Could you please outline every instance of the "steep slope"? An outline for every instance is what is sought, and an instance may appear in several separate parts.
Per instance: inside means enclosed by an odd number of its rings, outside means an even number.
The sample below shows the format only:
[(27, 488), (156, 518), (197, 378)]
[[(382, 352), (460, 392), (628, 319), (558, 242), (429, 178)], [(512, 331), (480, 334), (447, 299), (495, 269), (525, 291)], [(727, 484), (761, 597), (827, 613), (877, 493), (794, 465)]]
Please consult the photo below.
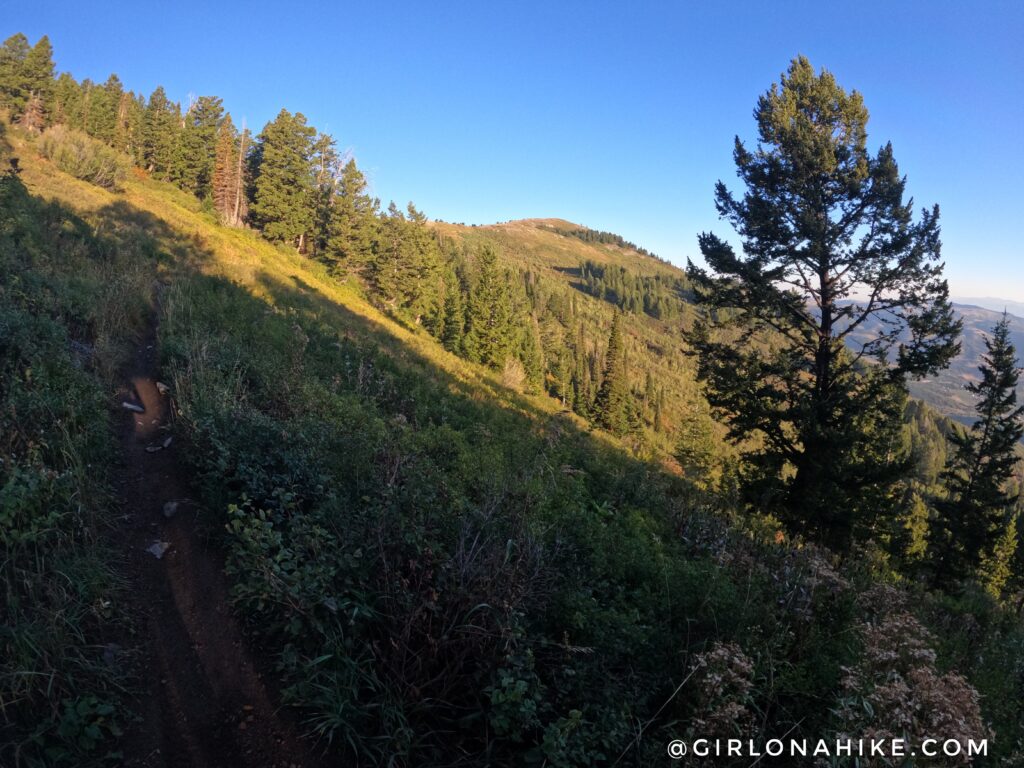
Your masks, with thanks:
[[(434, 225), (440, 233), (468, 243), (493, 242), (499, 246), (503, 255), (523, 271), (535, 270), (546, 278), (587, 294), (587, 288), (581, 277), (579, 266), (585, 262), (621, 268), (635, 275), (651, 276), (658, 275), (685, 283), (685, 273), (672, 265), (627, 247), (607, 243), (587, 242), (572, 234), (585, 232), (586, 228), (561, 219), (528, 219), (487, 226), (471, 227), (439, 223)], [(963, 321), (962, 350), (949, 367), (932, 379), (910, 383), (911, 394), (943, 414), (964, 423), (971, 423), (976, 416), (972, 399), (964, 385), (978, 380), (978, 368), (985, 353), (984, 338), (1001, 318), (1001, 311), (969, 304), (953, 303), (956, 316)], [(678, 344), (679, 332), (690, 321), (691, 313), (685, 308), (679, 317), (670, 322), (660, 322), (641, 313), (634, 313), (634, 332), (644, 338), (649, 348), (671, 349)], [(1024, 318), (1014, 317), (1011, 309), (1011, 341), (1018, 350), (1024, 350)], [(865, 324), (850, 342), (854, 347), (881, 329), (878, 321)], [(679, 297), (686, 302), (690, 297), (685, 292)], [(1024, 399), (1024, 384), (1019, 395)]]
[(619, 266), (640, 275), (661, 275), (684, 278), (681, 270), (650, 255), (643, 254), (626, 244), (620, 245), (608, 242), (589, 242), (571, 234), (587, 232), (587, 227), (561, 219), (547, 219), (525, 219), (490, 225), (470, 227), (442, 222), (434, 222), (432, 226), (444, 235), (468, 240), (487, 239), (499, 244), (504, 255), (525, 269), (548, 269), (554, 275), (570, 275), (565, 270), (573, 270), (586, 260), (608, 266)]
[[(523, 278), (530, 311), (537, 319), (548, 372), (546, 390), (576, 411), (587, 414), (587, 392), (580, 393), (580, 380), (595, 387), (599, 381), (613, 314), (621, 311), (629, 373), (629, 385), (639, 406), (638, 425), (625, 440), (638, 455), (655, 457), (699, 482), (719, 476), (720, 462), (730, 451), (722, 442), (722, 430), (710, 417), (708, 406), (695, 379), (695, 362), (689, 355), (683, 332), (691, 323), (694, 313), (685, 272), (611, 235), (559, 219), (528, 219), (486, 226), (470, 227), (439, 222), (431, 224), (446, 247), (472, 252), (488, 245), (496, 249), (504, 262)], [(571, 387), (559, 379), (559, 369), (572, 375)], [(685, 457), (678, 449), (684, 442), (687, 448)]]
[[(336, 763), (415, 765), (546, 764), (657, 764), (684, 722), (714, 722), (723, 715), (761, 733), (811, 738), (884, 724), (901, 707), (981, 733), (981, 717), (997, 729), (1008, 756), (1021, 729), (1020, 681), (1003, 671), (1018, 663), (1019, 631), (992, 606), (959, 603), (878, 584), (895, 578), (883, 562), (835, 562), (814, 547), (792, 547), (772, 520), (735, 518), (728, 495), (715, 496), (634, 456), (629, 445), (596, 431), (550, 396), (523, 394), (492, 372), (448, 353), (420, 327), (394, 319), (365, 300), (357, 283), (333, 277), (321, 266), (247, 232), (219, 227), (192, 197), (136, 174), (115, 194), (70, 179), (36, 156), (30, 141), (14, 137), (25, 183), (33, 193), (74, 211), (102, 245), (90, 258), (99, 262), (115, 253), (114, 286), (133, 268), (146, 288), (161, 280), (157, 369), (170, 385), (175, 450), (183, 460), (200, 527), (175, 530), (165, 539), (184, 551), (207, 531), (226, 568), (230, 602), (248, 649), (228, 659), (217, 677), (231, 679), (252, 659), (266, 659), (282, 697)], [(679, 321), (626, 313), (627, 352), (680, 388), (693, 384), (678, 334)], [(576, 298), (575, 328), (600, 352), (613, 311), (612, 303), (572, 286), (571, 263), (526, 252), (548, 303), (555, 294)], [(842, 703), (871, 695), (872, 683), (895, 675), (906, 681), (903, 701), (877, 700), (880, 722)], [(200, 751), (178, 742), (180, 764), (216, 763), (227, 756), (201, 750), (218, 732), (188, 729)], [(912, 644), (914, 668), (873, 668), (872, 658), (899, 658), (904, 641)], [(570, 238), (534, 227), (533, 240), (573, 253)], [(634, 266), (647, 257), (597, 248), (592, 257)], [(250, 740), (235, 736), (231, 765), (263, 765), (244, 750)], [(973, 692), (950, 668), (963, 672), (982, 693), (980, 710)]]

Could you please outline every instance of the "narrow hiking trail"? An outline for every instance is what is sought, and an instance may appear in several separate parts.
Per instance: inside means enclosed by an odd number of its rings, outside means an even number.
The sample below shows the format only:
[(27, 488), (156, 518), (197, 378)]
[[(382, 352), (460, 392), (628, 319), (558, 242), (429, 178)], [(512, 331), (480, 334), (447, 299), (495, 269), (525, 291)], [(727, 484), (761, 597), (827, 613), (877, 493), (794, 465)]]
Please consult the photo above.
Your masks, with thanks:
[[(119, 544), (127, 554), (130, 610), (136, 631), (133, 643), (139, 651), (140, 693), (123, 739), (124, 765), (140, 767), (211, 768), (285, 768), (323, 765), (300, 735), (300, 730), (275, 703), (275, 694), (264, 681), (231, 612), (222, 556), (207, 540), (196, 520), (196, 507), (189, 499), (188, 476), (169, 428), (170, 397), (158, 387), (158, 355), (155, 319), (133, 352), (117, 402), (121, 466), (118, 492), (120, 503)], [(128, 402), (143, 411), (128, 410), (121, 405)]]

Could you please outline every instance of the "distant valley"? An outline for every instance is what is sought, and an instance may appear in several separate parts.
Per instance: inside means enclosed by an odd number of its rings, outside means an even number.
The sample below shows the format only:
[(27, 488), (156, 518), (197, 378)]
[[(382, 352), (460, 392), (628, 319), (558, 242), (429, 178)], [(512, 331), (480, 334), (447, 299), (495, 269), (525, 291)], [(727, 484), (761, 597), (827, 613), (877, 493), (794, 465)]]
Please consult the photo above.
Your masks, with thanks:
[[(936, 377), (908, 383), (912, 395), (928, 404), (940, 412), (965, 424), (973, 423), (976, 417), (973, 398), (966, 385), (979, 379), (978, 368), (986, 351), (985, 337), (991, 335), (993, 328), (1002, 317), (1002, 312), (979, 306), (954, 302), (952, 306), (963, 323), (960, 353), (947, 368)], [(861, 329), (849, 339), (853, 348), (857, 349), (878, 332), (881, 321), (875, 318), (863, 325)], [(1010, 314), (1011, 339), (1020, 357), (1024, 352), (1024, 317)], [(1019, 396), (1024, 398), (1024, 384), (1019, 389)]]
[[(991, 334), (993, 328), (1002, 316), (1002, 312), (978, 306), (954, 303), (954, 308), (963, 321), (962, 347), (961, 352), (948, 369), (935, 378), (911, 383), (910, 388), (912, 395), (924, 401), (939, 411), (964, 423), (972, 423), (976, 416), (973, 397), (965, 388), (967, 384), (979, 378), (978, 367), (986, 350), (984, 339)], [(1019, 358), (1024, 352), (1024, 317), (1012, 313), (1010, 317), (1011, 337)], [(1018, 389), (1019, 397), (1024, 398), (1024, 383)]]

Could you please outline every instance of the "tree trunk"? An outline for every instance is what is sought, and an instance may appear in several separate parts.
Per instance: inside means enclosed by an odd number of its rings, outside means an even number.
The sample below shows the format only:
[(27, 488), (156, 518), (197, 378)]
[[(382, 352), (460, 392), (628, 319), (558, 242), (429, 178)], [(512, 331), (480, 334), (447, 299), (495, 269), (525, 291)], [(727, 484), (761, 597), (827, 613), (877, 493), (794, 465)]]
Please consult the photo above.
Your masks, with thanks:
[(246, 129), (245, 122), (243, 118), (242, 131), (240, 141), (240, 146), (236, 174), (236, 182), (235, 197), (233, 213), (231, 222), (233, 226), (240, 226), (240, 210), (242, 190), (243, 168), (243, 161), (245, 150)]

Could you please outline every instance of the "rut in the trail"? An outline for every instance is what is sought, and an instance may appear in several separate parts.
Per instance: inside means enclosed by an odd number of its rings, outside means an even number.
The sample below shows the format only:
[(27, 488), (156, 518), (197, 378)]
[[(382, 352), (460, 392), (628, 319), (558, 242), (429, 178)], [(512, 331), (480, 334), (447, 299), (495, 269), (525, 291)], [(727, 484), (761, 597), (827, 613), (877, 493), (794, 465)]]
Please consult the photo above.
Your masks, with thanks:
[[(142, 689), (135, 714), (139, 721), (127, 729), (124, 746), (125, 766), (190, 768), (236, 768), (323, 765), (293, 723), (279, 709), (247, 650), (241, 630), (230, 613), (222, 558), (200, 533), (185, 471), (174, 442), (164, 447), (168, 437), (169, 396), (159, 392), (155, 324), (151, 324), (144, 340), (134, 351), (123, 390), (119, 392), (121, 469), (120, 496), (122, 515), (120, 529), (121, 544), (128, 553), (130, 588), (138, 636)], [(169, 544), (159, 559), (148, 548), (159, 542)], [(141, 414), (120, 406), (123, 401), (142, 407)], [(165, 503), (177, 502), (171, 517), (165, 516)]]

